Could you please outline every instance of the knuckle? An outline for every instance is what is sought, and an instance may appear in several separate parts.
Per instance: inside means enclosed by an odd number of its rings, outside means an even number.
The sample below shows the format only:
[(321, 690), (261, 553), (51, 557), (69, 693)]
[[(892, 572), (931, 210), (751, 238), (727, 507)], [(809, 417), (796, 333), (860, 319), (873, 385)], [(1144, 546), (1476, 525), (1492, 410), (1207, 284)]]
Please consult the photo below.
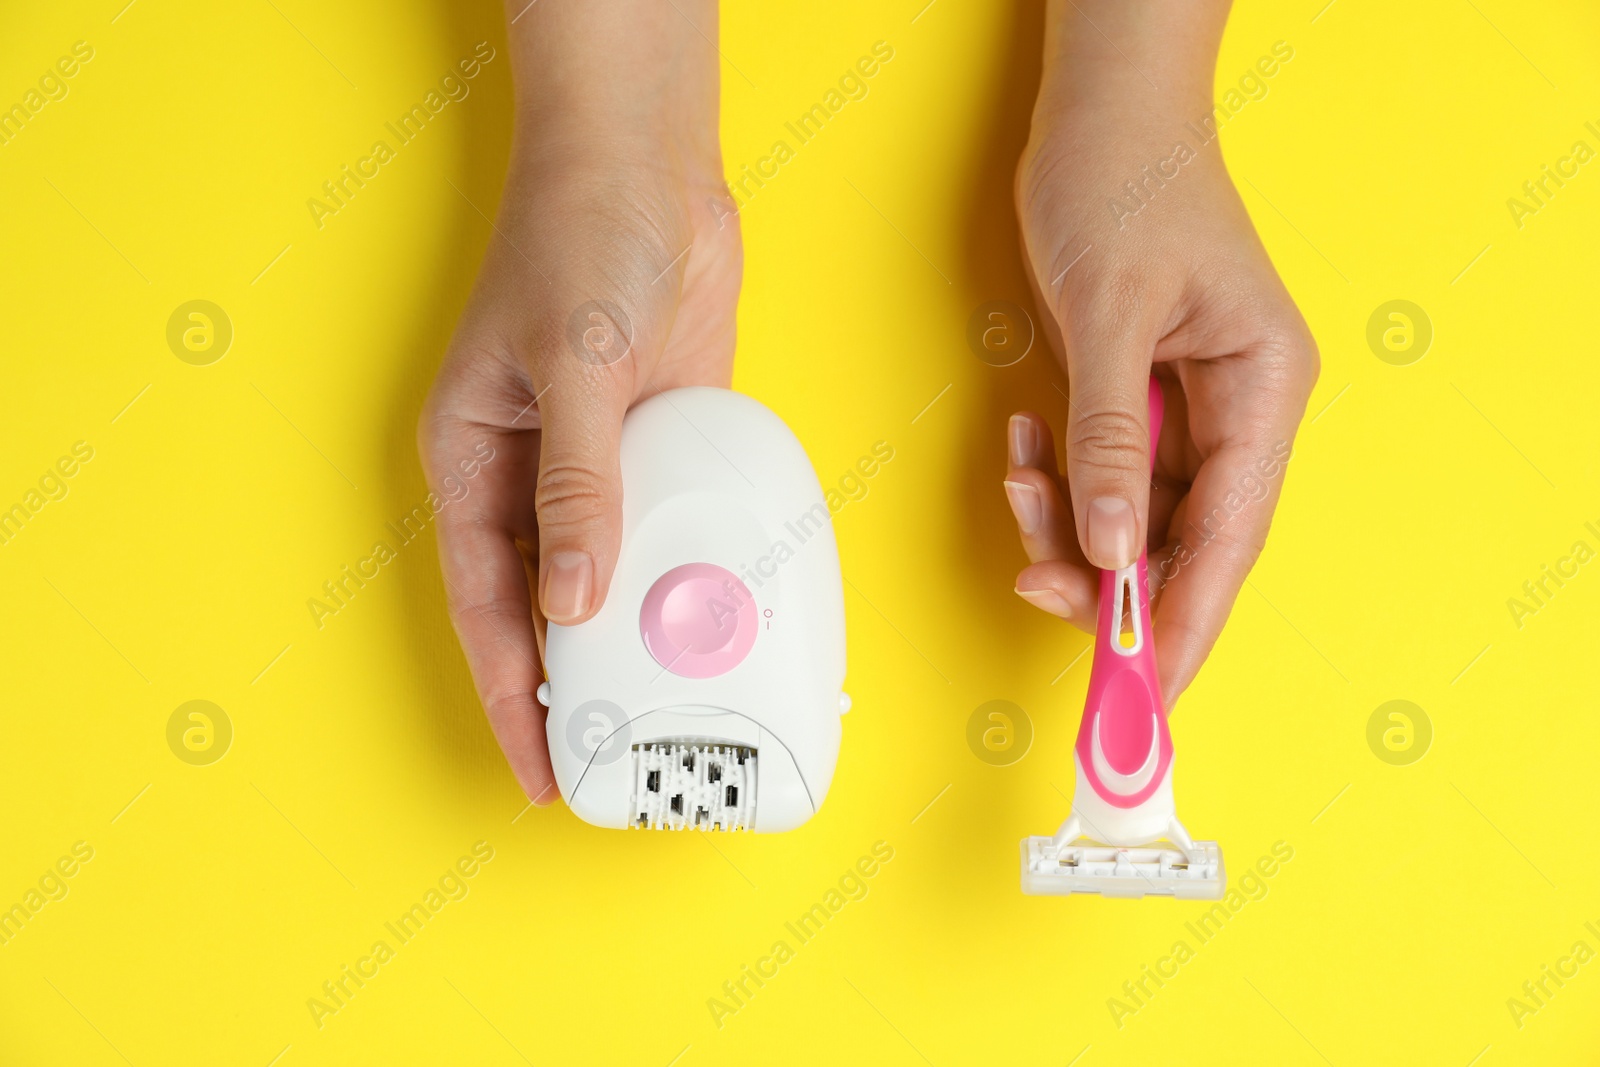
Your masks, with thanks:
[(1141, 319), (1146, 301), (1153, 296), (1153, 283), (1147, 271), (1134, 264), (1111, 263), (1092, 270), (1076, 269), (1067, 274), (1057, 300), (1059, 316), (1077, 347), (1084, 348), (1110, 340), (1126, 338), (1133, 333)]
[(1211, 543), (1227, 569), (1239, 574), (1242, 580), (1243, 575), (1253, 569), (1264, 549), (1264, 538), (1252, 534), (1236, 535), (1224, 532), (1217, 535)]
[(525, 601), (507, 592), (489, 592), (474, 596), (460, 593), (452, 587), (447, 587), (447, 608), (451, 617), (458, 625), (464, 621), (483, 619), (497, 626), (503, 620), (520, 620), (525, 614), (531, 617)]
[(536, 703), (532, 694), (522, 687), (498, 687), (482, 694), (482, 700), (486, 713), (491, 720), (501, 720), (529, 715), (535, 713)]
[(1291, 322), (1284, 322), (1265, 328), (1256, 353), (1265, 374), (1288, 392), (1300, 392), (1307, 396), (1320, 375), (1321, 363), (1319, 347), (1303, 320), (1296, 314)]
[(1304, 341), (1302, 362), (1304, 367), (1304, 384), (1307, 394), (1319, 379), (1321, 375), (1321, 359), (1319, 347), (1309, 332)]
[(520, 345), (510, 342), (502, 324), (479, 321), (464, 324), (452, 340), (417, 420), (417, 439), (425, 465), (473, 428), (492, 427), (514, 429), (537, 428), (537, 407), (526, 404), (534, 396), (533, 381), (520, 355)]
[[(1177, 679), (1186, 686), (1199, 662), (1204, 660), (1215, 643), (1219, 630), (1212, 630), (1209, 623), (1198, 623), (1185, 618), (1175, 618), (1161, 622), (1161, 632), (1158, 642), (1163, 651), (1164, 663), (1170, 663)], [(1215, 624), (1219, 628), (1228, 613), (1224, 612), (1222, 619)]]
[(440, 432), (437, 413), (431, 399), (425, 405), (418, 418), (415, 430), (415, 442), (426, 473), (431, 475), (432, 454)]
[(608, 505), (602, 479), (589, 468), (573, 463), (552, 463), (540, 472), (535, 491), (535, 510), (542, 529), (549, 532), (584, 524), (600, 516)]
[(481, 544), (491, 539), (502, 539), (509, 536), (499, 518), (481, 509), (453, 507), (440, 512), (435, 519), (447, 546), (464, 546)]
[(1068, 453), (1078, 466), (1117, 472), (1142, 471), (1146, 461), (1148, 446), (1148, 433), (1142, 421), (1130, 413), (1116, 410), (1103, 410), (1085, 414), (1074, 419), (1067, 440)]
[(1060, 186), (1059, 175), (1070, 162), (1070, 155), (1053, 142), (1031, 139), (1020, 156), (1013, 177), (1013, 196), (1020, 215), (1026, 224), (1036, 221), (1056, 197)]
[(418, 453), (426, 482), (430, 488), (437, 487), (445, 476), (450, 472), (449, 445), (456, 420), (425, 410), (418, 422), (416, 434)]
[(1183, 547), (1191, 561), (1202, 556), (1209, 559), (1211, 568), (1236, 577), (1231, 580), (1230, 599), (1236, 594), (1246, 575), (1253, 569), (1264, 549), (1266, 533), (1265, 524), (1258, 530), (1236, 532), (1218, 522), (1215, 529), (1209, 517), (1190, 520), (1183, 537)]

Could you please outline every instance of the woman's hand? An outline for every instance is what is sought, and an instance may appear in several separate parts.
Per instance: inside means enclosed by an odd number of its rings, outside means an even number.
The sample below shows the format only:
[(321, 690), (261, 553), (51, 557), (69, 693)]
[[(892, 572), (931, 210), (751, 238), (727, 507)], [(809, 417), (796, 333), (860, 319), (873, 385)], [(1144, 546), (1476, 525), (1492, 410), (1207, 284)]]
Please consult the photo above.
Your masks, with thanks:
[(510, 3), (511, 35), (518, 112), (511, 165), (485, 263), (419, 423), (419, 444), (430, 487), (439, 494), (463, 461), (479, 460), (472, 491), (439, 514), (438, 537), (450, 613), (493, 730), (523, 790), (537, 803), (556, 796), (541, 707), (537, 701), (545, 620), (572, 625), (589, 619), (603, 603), (619, 550), (622, 492), (618, 455), (622, 419), (632, 404), (662, 390), (693, 384), (729, 385), (742, 257), (737, 224), (723, 179), (717, 135), (717, 54), (700, 32), (716, 35), (714, 0), (663, 5), (637, 0), (600, 5), (526, 5)]
[[(1092, 631), (1097, 617), (1098, 570), (1127, 566), (1148, 545), (1151, 583), (1158, 596), (1154, 633), (1165, 700), (1169, 707), (1196, 676), (1264, 543), (1294, 436), (1319, 369), (1315, 343), (1263, 248), (1229, 176), (1216, 140), (1200, 141), (1211, 115), (1212, 70), (1227, 6), (1212, 0), (1148, 0), (1142, 3), (1055, 0), (1048, 23), (1044, 80), (1015, 187), (1025, 248), (1045, 328), (1069, 376), (1065, 479), (1057, 474), (1053, 429), (1037, 414), (1019, 413), (1010, 421), (1006, 491), (1031, 563), (1018, 576), (1016, 591), (1031, 603)], [(1166, 414), (1151, 476), (1146, 393), (1152, 366), (1163, 388)]]

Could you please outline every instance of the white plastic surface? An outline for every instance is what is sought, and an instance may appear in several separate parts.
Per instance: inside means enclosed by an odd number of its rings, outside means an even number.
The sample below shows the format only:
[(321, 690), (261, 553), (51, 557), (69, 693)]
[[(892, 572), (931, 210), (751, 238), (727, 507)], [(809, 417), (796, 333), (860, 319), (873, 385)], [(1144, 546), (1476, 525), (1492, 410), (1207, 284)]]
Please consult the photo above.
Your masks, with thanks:
[[(1117, 654), (1126, 657), (1136, 656), (1143, 648), (1145, 637), (1141, 611), (1137, 609), (1136, 599), (1128, 595), (1136, 588), (1139, 581), (1138, 566), (1136, 562), (1115, 572), (1112, 617), (1119, 624), (1125, 613), (1130, 615), (1133, 641), (1131, 645), (1124, 645), (1119, 632), (1108, 646)], [(1128, 611), (1129, 601), (1135, 601), (1135, 610)]]
[[(639, 404), (624, 420), (621, 451), (624, 496), (621, 552), (605, 603), (594, 618), (578, 627), (550, 626), (547, 635), (548, 703), (547, 735), (558, 786), (576, 815), (596, 825), (620, 828), (638, 826), (633, 793), (634, 748), (655, 743), (743, 746), (753, 751), (762, 775), (753, 810), (739, 822), (758, 831), (782, 831), (804, 823), (822, 803), (834, 773), (841, 736), (840, 696), (846, 667), (842, 583), (830, 515), (807, 455), (784, 423), (759, 402), (728, 390), (697, 387), (668, 391)], [(640, 633), (640, 606), (657, 578), (680, 564), (711, 563), (737, 575), (755, 598), (761, 625), (749, 654), (727, 673), (697, 680), (667, 671), (651, 656)], [(598, 700), (612, 709), (596, 716)]]

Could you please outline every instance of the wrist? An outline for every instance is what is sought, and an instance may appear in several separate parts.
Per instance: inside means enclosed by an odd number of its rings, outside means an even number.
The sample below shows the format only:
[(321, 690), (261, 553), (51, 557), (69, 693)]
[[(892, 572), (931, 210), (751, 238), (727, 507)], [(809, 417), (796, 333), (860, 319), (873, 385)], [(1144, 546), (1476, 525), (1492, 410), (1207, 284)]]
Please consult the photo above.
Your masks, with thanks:
[(1046, 114), (1088, 112), (1115, 118), (1143, 114), (1172, 117), (1206, 113), (1211, 106), (1216, 59), (1230, 0), (1050, 0), (1046, 23), (1042, 78), (1037, 110)]
[(600, 0), (579, 5), (543, 4), (526, 6), (516, 0), (507, 0), (508, 38), (514, 73), (515, 130), (519, 145), (569, 145), (604, 157), (659, 157), (664, 151), (700, 160), (716, 156), (719, 98), (716, 0), (680, 0), (674, 5), (649, 0)]

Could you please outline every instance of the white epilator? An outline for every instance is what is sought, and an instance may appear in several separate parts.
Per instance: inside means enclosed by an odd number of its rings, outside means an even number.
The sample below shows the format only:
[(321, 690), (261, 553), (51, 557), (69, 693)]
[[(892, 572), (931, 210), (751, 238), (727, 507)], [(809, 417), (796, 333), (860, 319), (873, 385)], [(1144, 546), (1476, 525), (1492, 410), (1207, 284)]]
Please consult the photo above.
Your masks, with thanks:
[(619, 560), (601, 610), (583, 625), (549, 625), (546, 646), (547, 677), (538, 697), (548, 706), (547, 734), (557, 785), (572, 810), (591, 825), (618, 828), (784, 831), (802, 825), (821, 806), (834, 774), (848, 698), (841, 690), (846, 667), (842, 583), (830, 512), (805, 451), (783, 421), (756, 400), (722, 388), (694, 387), (662, 392), (629, 412), (622, 430), (623, 527)]

